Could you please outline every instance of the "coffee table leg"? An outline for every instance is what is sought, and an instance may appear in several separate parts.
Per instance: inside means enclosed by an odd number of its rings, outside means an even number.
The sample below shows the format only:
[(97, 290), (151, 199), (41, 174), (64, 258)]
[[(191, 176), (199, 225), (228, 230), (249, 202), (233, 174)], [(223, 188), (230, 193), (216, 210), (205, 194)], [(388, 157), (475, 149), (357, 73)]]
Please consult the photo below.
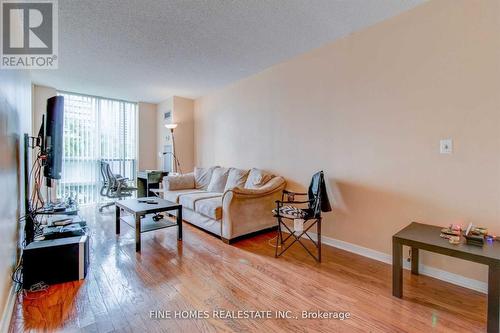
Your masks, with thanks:
[(488, 333), (500, 333), (500, 265), (489, 265), (488, 286), (488, 295), (487, 330)]
[(402, 244), (398, 242), (393, 239), (393, 249), (392, 253), (393, 257), (393, 281), (392, 290), (393, 296), (397, 297), (402, 298), (403, 292), (402, 294), (403, 284), (403, 267), (402, 248)]
[(178, 235), (178, 240), (182, 240), (182, 207), (177, 209), (177, 217)]
[(115, 206), (115, 218), (116, 230), (116, 234), (120, 234), (120, 213), (121, 209), (117, 206)]
[(141, 218), (140, 214), (135, 214), (135, 225), (136, 243), (136, 252), (140, 252), (141, 250)]
[(411, 270), (412, 274), (418, 275), (419, 273), (419, 250), (418, 248), (412, 247), (411, 250)]

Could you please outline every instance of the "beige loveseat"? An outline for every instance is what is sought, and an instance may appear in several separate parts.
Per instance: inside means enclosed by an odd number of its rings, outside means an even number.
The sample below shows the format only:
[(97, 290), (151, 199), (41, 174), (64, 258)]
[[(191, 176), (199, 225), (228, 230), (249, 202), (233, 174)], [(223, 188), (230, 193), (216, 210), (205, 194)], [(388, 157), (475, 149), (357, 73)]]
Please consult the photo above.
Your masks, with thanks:
[(194, 172), (187, 174), (175, 176), (168, 176), (163, 178), (163, 199), (182, 204), (183, 208), (182, 212), (184, 220), (221, 237), (222, 240), (228, 243), (238, 237), (276, 226), (276, 222), (271, 212), (275, 205), (275, 201), (281, 199), (281, 194), (286, 185), (283, 177), (275, 176), (258, 169), (245, 170), (233, 168), (212, 167), (210, 168), (195, 168)]

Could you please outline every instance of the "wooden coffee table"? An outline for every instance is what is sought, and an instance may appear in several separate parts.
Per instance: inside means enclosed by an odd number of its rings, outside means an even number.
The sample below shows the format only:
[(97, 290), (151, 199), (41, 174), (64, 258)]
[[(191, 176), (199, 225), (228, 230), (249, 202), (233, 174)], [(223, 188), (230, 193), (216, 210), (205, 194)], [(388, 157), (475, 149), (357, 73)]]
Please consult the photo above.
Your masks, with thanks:
[[(159, 198), (154, 197), (145, 198), (121, 200), (116, 201), (116, 215), (115, 219), (116, 225), (116, 234), (120, 234), (120, 220), (122, 220), (126, 223), (135, 228), (136, 240), (136, 252), (141, 251), (141, 233), (177, 226), (178, 228), (177, 237), (180, 242), (182, 239), (182, 205)], [(177, 223), (164, 219), (155, 222), (152, 217), (146, 215), (151, 214), (164, 212), (177, 210)], [(132, 214), (131, 216), (121, 216), (121, 209)], [(152, 203), (144, 203), (145, 199)]]

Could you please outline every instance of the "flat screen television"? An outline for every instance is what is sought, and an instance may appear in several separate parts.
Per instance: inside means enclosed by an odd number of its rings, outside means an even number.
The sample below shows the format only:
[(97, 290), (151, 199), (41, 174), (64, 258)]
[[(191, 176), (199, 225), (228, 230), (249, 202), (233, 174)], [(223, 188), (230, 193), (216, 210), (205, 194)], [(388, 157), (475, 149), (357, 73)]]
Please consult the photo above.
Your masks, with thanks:
[[(63, 129), (64, 107), (64, 96), (55, 96), (47, 99), (47, 106), (45, 124), (45, 135), (42, 149), (45, 153), (46, 159), (44, 170), (44, 175), (48, 180), (61, 178), (63, 146)], [(47, 181), (48, 185), (50, 185), (51, 181)]]

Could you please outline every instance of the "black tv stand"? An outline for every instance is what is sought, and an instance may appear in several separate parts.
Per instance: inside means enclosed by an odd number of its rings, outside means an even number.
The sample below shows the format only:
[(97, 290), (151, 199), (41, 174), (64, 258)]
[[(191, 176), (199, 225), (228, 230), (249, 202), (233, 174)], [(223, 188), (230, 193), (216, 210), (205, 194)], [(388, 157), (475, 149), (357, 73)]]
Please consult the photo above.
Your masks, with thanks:
[(75, 215), (77, 214), (79, 210), (77, 206), (71, 206), (61, 209), (54, 209), (54, 208), (50, 206), (36, 212), (38, 213), (35, 214), (44, 215)]

